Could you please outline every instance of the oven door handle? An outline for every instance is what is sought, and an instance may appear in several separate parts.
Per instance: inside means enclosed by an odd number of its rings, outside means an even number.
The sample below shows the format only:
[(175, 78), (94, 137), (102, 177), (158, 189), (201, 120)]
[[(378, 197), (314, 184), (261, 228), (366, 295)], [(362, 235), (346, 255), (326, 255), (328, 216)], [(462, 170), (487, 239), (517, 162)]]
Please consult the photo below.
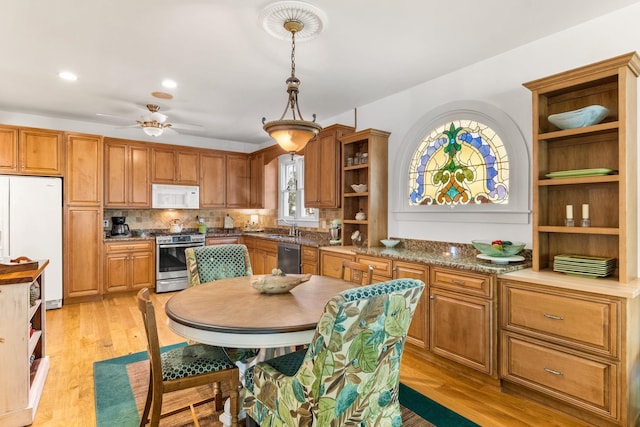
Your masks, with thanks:
[(185, 243), (165, 244), (158, 244), (157, 246), (160, 248), (184, 248), (200, 246), (204, 246), (206, 244), (203, 242), (192, 242), (190, 243)]

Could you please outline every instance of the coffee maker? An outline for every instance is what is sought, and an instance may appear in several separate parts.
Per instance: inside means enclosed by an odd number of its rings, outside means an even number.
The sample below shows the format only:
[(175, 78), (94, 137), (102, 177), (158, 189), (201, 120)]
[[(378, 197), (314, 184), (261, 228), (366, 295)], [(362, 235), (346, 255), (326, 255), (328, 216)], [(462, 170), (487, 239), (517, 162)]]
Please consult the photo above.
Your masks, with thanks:
[(121, 216), (115, 216), (110, 218), (112, 222), (111, 237), (121, 237), (126, 236), (130, 234), (130, 230), (128, 224), (125, 223), (127, 217)]

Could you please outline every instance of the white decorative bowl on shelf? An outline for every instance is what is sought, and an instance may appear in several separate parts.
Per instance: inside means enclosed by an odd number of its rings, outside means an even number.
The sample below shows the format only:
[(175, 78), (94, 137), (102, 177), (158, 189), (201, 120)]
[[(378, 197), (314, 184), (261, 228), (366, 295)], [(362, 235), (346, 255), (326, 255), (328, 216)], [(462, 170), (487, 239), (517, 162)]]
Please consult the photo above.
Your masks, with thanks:
[(551, 115), (547, 116), (549, 121), (560, 129), (573, 129), (592, 125), (600, 123), (609, 113), (608, 109), (600, 105), (591, 105), (580, 109)]
[(400, 244), (400, 240), (388, 239), (383, 239), (379, 241), (387, 248), (391, 248), (395, 247), (399, 242)]
[(368, 188), (367, 184), (352, 184), (351, 187), (354, 191), (358, 193), (365, 192), (369, 189)]

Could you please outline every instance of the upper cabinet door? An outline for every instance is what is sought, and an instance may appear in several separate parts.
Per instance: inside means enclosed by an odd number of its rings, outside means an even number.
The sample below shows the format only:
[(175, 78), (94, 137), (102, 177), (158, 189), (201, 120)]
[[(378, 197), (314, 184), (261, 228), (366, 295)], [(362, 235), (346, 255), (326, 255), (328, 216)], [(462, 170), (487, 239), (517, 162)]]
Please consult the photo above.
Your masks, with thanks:
[(105, 141), (105, 207), (124, 207), (151, 208), (150, 183), (150, 147), (144, 144), (131, 143), (125, 140), (110, 140)]
[(198, 185), (199, 181), (199, 159), (197, 151), (181, 151), (169, 149), (157, 148), (153, 148), (152, 179), (152, 183), (161, 183), (187, 185)]
[(98, 206), (102, 205), (103, 187), (103, 140), (102, 136), (78, 134), (66, 134), (66, 169), (64, 185), (66, 203), (71, 206)]
[(227, 201), (226, 206), (232, 208), (247, 208), (249, 205), (249, 165), (248, 156), (243, 154), (227, 154), (227, 172), (228, 170), (226, 197)]
[(341, 144), (339, 138), (343, 136), (354, 132), (354, 128), (337, 124), (325, 128), (305, 147), (304, 160), (305, 164), (304, 171), (304, 179), (305, 207), (324, 208), (337, 208), (341, 206)]
[(19, 157), (18, 172), (24, 174), (30, 175), (63, 176), (63, 155), (64, 151), (63, 138), (63, 132), (53, 131), (38, 129), (19, 129)]
[(18, 129), (13, 127), (0, 127), (0, 173), (13, 173), (17, 172), (18, 166)]
[(226, 206), (226, 156), (222, 153), (217, 154), (209, 153), (201, 153), (200, 158), (200, 168), (201, 172), (200, 189), (200, 204), (201, 208), (218, 208)]

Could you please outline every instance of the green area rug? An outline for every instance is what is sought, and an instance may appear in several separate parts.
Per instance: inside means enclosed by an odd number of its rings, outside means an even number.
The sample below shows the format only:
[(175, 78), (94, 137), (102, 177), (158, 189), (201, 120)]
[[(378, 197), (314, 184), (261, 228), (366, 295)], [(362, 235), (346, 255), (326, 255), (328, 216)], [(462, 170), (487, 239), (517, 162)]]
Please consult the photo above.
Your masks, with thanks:
[[(94, 381), (96, 416), (96, 427), (138, 427), (140, 409), (143, 404), (148, 380), (148, 364), (142, 363), (148, 359), (145, 351), (94, 363)], [(400, 384), (399, 397), (403, 410), (403, 420), (406, 427), (427, 427), (432, 426), (443, 427), (456, 426), (465, 427), (478, 426), (472, 422), (404, 385)], [(222, 426), (217, 420), (218, 415), (208, 404), (197, 410), (197, 415), (201, 426)], [(161, 426), (186, 426), (193, 425), (188, 410), (182, 413), (161, 421)], [(175, 400), (183, 399), (182, 396), (165, 396), (163, 410)], [(164, 351), (187, 344), (183, 343), (161, 348)], [(208, 393), (206, 389), (201, 393)]]

